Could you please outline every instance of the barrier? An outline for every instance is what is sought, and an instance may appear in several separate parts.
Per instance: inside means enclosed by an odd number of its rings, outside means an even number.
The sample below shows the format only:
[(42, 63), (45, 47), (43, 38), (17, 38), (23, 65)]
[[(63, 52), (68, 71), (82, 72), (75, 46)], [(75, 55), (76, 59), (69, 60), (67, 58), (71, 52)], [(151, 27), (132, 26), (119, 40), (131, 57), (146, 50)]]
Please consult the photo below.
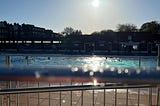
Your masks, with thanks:
[(57, 82), (93, 82), (95, 81), (101, 83), (112, 83), (131, 84), (147, 84), (156, 85), (160, 84), (160, 71), (157, 69), (153, 69), (133, 68), (113, 68), (115, 67), (100, 68), (96, 70), (92, 69), (88, 69), (83, 67), (79, 68), (80, 67), (64, 67), (40, 66), (0, 66), (0, 80), (5, 81), (33, 81), (40, 82), (38, 81)]

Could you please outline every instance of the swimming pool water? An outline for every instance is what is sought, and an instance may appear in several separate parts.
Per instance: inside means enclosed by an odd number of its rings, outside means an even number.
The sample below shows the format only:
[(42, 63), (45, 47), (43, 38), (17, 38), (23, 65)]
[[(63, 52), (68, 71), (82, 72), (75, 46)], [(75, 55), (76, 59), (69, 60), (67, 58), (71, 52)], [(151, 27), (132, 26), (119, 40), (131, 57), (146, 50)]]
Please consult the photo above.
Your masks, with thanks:
[[(107, 57), (107, 58), (104, 56), (67, 56), (64, 55), (60, 56), (53, 56), (49, 57), (45, 56), (29, 56), (28, 62), (25, 56), (11, 56), (11, 65), (30, 65), (32, 66), (37, 65), (41, 65), (58, 66), (72, 66), (81, 67), (85, 65), (86, 65), (90, 67), (104, 67), (108, 66), (117, 67), (139, 67), (140, 64), (140, 67), (146, 67), (151, 68), (156, 67), (157, 63), (157, 58), (155, 57), (146, 57), (148, 56), (142, 57)], [(0, 65), (4, 65), (5, 63), (5, 56), (0, 56)]]

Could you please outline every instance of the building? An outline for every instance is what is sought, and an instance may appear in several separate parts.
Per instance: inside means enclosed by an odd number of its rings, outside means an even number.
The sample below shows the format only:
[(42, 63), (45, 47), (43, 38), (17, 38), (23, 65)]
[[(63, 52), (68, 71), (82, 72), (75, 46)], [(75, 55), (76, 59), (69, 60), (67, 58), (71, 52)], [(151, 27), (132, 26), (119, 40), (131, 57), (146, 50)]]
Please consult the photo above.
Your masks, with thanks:
[(0, 38), (2, 39), (6, 38), (10, 38), (12, 36), (13, 32), (12, 25), (7, 23), (6, 21), (2, 21), (1, 23), (0, 21)]
[(3, 50), (16, 50), (18, 51), (28, 49), (54, 49), (56, 45), (52, 44), (54, 40), (55, 42), (56, 40), (55, 36), (57, 36), (57, 33), (55, 33), (51, 30), (46, 30), (45, 28), (37, 27), (33, 25), (29, 24), (24, 24), (20, 25), (16, 23), (13, 24), (13, 25), (6, 22), (7, 21), (3, 21), (1, 22), (0, 23), (0, 49)]
[(8, 24), (5, 20), (4, 22), (0, 22), (0, 50), (4, 51), (5, 50), (9, 51), (7, 50), (21, 51), (23, 52), (27, 50), (32, 51), (40, 50), (53, 51), (52, 53), (57, 53), (78, 54), (97, 54), (108, 55), (106, 54), (113, 55), (157, 55), (157, 44), (160, 43), (160, 34), (145, 33), (139, 32), (133, 32), (135, 33), (129, 32), (105, 32), (100, 34), (84, 35), (80, 35), (78, 34), (62, 37), (59, 34), (55, 33), (51, 30), (46, 30), (45, 28), (37, 27), (33, 25), (29, 24), (24, 24), (20, 25), (15, 23), (13, 24)]
[(128, 55), (134, 54), (135, 55), (139, 54), (150, 55), (156, 55), (157, 53), (157, 48), (156, 44), (160, 43), (160, 34), (143, 33), (139, 32), (134, 33), (116, 32), (107, 32), (100, 35), (81, 35), (71, 36), (67, 39), (71, 40), (67, 42), (69, 42), (69, 44), (65, 44), (70, 46), (66, 49), (68, 49), (73, 52), (74, 51), (83, 51), (81, 52), (92, 54), (90, 53), (99, 54), (115, 54), (119, 55), (123, 54)]

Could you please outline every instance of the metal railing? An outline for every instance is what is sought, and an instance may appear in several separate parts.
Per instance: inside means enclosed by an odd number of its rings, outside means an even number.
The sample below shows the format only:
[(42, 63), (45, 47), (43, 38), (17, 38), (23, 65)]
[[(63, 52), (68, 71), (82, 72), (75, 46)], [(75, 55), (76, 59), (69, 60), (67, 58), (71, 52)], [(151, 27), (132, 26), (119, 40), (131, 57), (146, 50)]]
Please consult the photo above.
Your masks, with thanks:
[[(37, 66), (11, 66), (7, 65), (5, 66), (0, 66), (0, 89), (1, 87), (0, 94), (0, 106), (142, 106), (140, 105), (149, 106), (160, 106), (160, 91), (159, 87), (160, 79), (160, 72), (158, 68), (153, 69), (135, 68), (119, 68), (111, 67), (101, 68), (96, 71), (92, 69), (87, 69), (83, 67), (59, 67)], [(6, 61), (7, 64), (10, 64), (9, 57)]]
[[(103, 83), (95, 85), (87, 85), (86, 83), (82, 83), (76, 84), (77, 83), (72, 83), (72, 85), (64, 85), (65, 83), (59, 83), (30, 82), (17, 82), (11, 81), (13, 82), (10, 82), (12, 88), (8, 89), (4, 88), (5, 89), (0, 90), (0, 101), (1, 106), (53, 106), (114, 106), (142, 106), (140, 105), (149, 106), (158, 106), (158, 93), (156, 86), (146, 85), (132, 85), (112, 84), (105, 84)], [(14, 83), (16, 88), (14, 88), (13, 89)], [(8, 82), (2, 82), (4, 83), (8, 84)]]
[[(139, 106), (141, 105), (150, 106), (154, 105), (159, 106), (159, 88), (158, 84), (160, 83), (160, 71), (156, 69), (139, 69), (141, 68), (136, 69), (128, 68), (129, 69), (109, 68), (101, 69), (95, 72), (91, 69), (85, 70), (85, 72), (83, 68), (73, 67), (62, 67), (34, 66), (28, 66), (24, 67), (18, 66), (0, 66), (0, 75), (1, 85), (5, 85), (3, 86), (0, 91), (1, 106), (22, 106), (25, 104), (29, 104), (26, 106), (35, 106), (35, 105), (39, 106), (43, 105), (54, 106), (60, 105), (58, 106), (97, 106), (101, 105), (106, 106), (110, 105), (119, 106)], [(60, 84), (52, 84), (52, 82), (58, 83)], [(34, 102), (30, 102), (30, 101), (34, 98)], [(48, 84), (41, 83), (46, 81)], [(87, 85), (88, 83), (92, 83), (92, 85)], [(56, 93), (57, 97), (52, 93)], [(20, 83), (21, 80), (24, 83)], [(24, 95), (21, 98), (20, 95)], [(47, 101), (43, 104), (43, 101)], [(55, 105), (54, 102), (58, 102)]]

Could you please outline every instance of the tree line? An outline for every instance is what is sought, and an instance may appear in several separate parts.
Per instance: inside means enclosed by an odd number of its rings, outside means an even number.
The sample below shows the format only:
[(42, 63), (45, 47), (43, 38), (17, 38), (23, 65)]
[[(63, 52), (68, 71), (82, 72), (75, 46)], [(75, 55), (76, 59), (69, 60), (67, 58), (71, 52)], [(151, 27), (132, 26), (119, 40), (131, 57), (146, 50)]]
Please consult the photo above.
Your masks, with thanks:
[[(98, 35), (103, 34), (107, 32), (143, 32), (155, 34), (160, 34), (160, 23), (157, 21), (150, 21), (152, 22), (147, 22), (141, 25), (141, 26), (138, 30), (138, 27), (136, 25), (128, 23), (124, 24), (118, 24), (116, 30), (117, 31), (111, 30), (113, 29), (103, 30), (99, 32), (96, 31), (91, 34), (92, 35)], [(82, 35), (82, 31), (81, 30), (77, 30), (71, 27), (66, 27), (62, 33), (61, 32), (62, 36), (78, 35)]]

